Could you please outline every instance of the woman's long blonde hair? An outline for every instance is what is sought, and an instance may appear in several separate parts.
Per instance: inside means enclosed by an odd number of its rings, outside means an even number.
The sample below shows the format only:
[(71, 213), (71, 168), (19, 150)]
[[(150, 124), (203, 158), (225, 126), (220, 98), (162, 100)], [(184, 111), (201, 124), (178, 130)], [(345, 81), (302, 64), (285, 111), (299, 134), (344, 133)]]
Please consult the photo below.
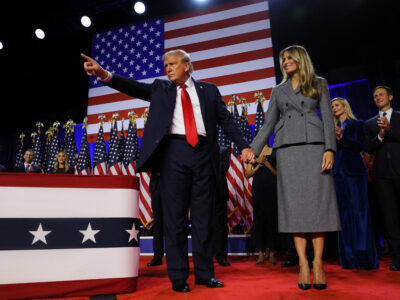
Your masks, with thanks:
[[(346, 118), (352, 120), (357, 120), (357, 119), (353, 113), (350, 105), (348, 101), (344, 98), (340, 97), (337, 97), (331, 100), (331, 104), (332, 103), (335, 101), (339, 101), (344, 107), (345, 111), (343, 112), (346, 114)], [(334, 117), (335, 124), (337, 124), (339, 120), (340, 119), (335, 116)]]
[(66, 173), (69, 169), (68, 156), (65, 151), (59, 151), (56, 155), (56, 162), (55, 162), (53, 170), (55, 170), (55, 171), (59, 169), (59, 163), (57, 158), (60, 153), (64, 153), (66, 158), (65, 160), (65, 164), (63, 165), (65, 165), (64, 169), (65, 167), (65, 171)]
[(283, 76), (282, 83), (287, 81), (291, 77), (286, 72), (283, 67), (283, 54), (287, 51), (298, 66), (299, 78), (301, 82), (300, 88), (303, 95), (310, 98), (319, 99), (320, 95), (320, 84), (315, 73), (313, 65), (310, 57), (304, 47), (297, 45), (292, 45), (282, 50), (279, 55), (280, 66)]

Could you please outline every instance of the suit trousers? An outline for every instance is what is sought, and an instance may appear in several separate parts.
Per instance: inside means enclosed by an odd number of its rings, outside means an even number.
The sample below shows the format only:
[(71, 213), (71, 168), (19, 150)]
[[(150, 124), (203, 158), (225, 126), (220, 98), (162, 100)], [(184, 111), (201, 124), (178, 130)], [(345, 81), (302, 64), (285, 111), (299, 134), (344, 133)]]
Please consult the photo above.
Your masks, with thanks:
[(162, 208), (161, 197), (161, 192), (160, 188), (156, 188), (155, 190), (151, 192), (151, 200), (153, 215), (153, 242), (154, 260), (161, 260), (164, 255), (164, 249), (163, 226)]
[(392, 250), (392, 259), (394, 264), (400, 265), (400, 176), (396, 174), (392, 171), (391, 174), (392, 174), (391, 178), (373, 178), (373, 181), (379, 202), (379, 204), (382, 215), (388, 242)]
[(162, 195), (161, 196), (163, 212), (167, 269), (170, 280), (187, 279), (189, 275), (188, 246), (188, 218), (189, 208), (192, 227), (192, 248), (195, 278), (208, 279), (214, 276), (213, 251), (213, 222), (216, 178), (213, 168), (208, 144), (205, 137), (199, 139), (199, 143), (193, 148), (182, 138), (172, 135), (166, 137), (163, 142), (161, 154), (160, 177)]

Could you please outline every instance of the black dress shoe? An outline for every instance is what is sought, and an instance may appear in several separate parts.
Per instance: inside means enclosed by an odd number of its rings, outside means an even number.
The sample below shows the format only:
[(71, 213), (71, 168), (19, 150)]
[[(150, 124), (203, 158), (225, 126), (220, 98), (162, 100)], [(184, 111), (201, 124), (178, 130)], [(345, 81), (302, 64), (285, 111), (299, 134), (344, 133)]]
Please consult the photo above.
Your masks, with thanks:
[(303, 290), (307, 290), (311, 288), (311, 284), (299, 283), (298, 282), (298, 287)]
[(292, 267), (297, 266), (299, 265), (298, 261), (287, 260), (283, 262), (282, 261), (281, 267)]
[(148, 263), (147, 266), (150, 267), (161, 265), (162, 265), (162, 259), (154, 259)]
[(179, 279), (177, 280), (173, 280), (172, 283), (172, 288), (174, 291), (181, 292), (190, 292), (190, 290), (189, 286), (186, 281), (187, 280)]
[(324, 284), (315, 284), (314, 282), (313, 287), (313, 288), (318, 290), (322, 290), (327, 288), (327, 284), (326, 283)]
[(216, 257), (216, 261), (217, 261), (219, 265), (224, 266), (229, 266), (231, 265), (227, 260), (225, 257)]
[(390, 268), (389, 269), (389, 270), (394, 271), (400, 271), (400, 264), (391, 264)]
[(196, 278), (195, 280), (195, 284), (204, 285), (207, 287), (212, 288), (224, 287), (223, 283), (219, 281), (212, 277), (213, 278), (207, 279), (202, 279)]

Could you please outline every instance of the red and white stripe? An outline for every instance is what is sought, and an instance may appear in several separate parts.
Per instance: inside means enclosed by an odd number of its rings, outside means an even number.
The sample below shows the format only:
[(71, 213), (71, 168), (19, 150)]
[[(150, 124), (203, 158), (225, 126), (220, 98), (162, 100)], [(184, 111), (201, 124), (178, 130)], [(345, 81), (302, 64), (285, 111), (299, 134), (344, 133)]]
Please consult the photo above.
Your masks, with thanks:
[[(253, 214), (252, 193), (252, 185), (253, 177), (249, 178), (246, 177), (244, 173), (243, 174), (244, 192), (245, 206), (244, 227), (244, 233), (246, 233), (250, 232), (253, 224)], [(246, 165), (247, 164), (243, 163), (243, 169), (245, 173), (246, 170)]]
[(149, 192), (150, 174), (149, 172), (142, 172), (138, 174), (140, 179), (139, 200), (139, 213), (140, 219), (142, 223), (146, 228), (150, 228), (152, 224), (153, 220), (153, 214), (151, 204), (151, 193)]
[(93, 174), (94, 175), (108, 175), (107, 171), (106, 162), (101, 162), (103, 163), (98, 164), (94, 167)]
[[(165, 18), (165, 51), (181, 48), (190, 53), (195, 71), (192, 76), (196, 79), (211, 82), (217, 85), (226, 103), (232, 94), (236, 94), (240, 97), (245, 97), (250, 104), (248, 108), (249, 122), (254, 124), (256, 109), (254, 95), (255, 91), (262, 91), (268, 100), (272, 87), (276, 85), (275, 77), (268, 1), (260, 0), (250, 0), (221, 6), (216, 6), (203, 12), (195, 11)], [(128, 96), (106, 86), (89, 89), (88, 121), (88, 142), (94, 142), (99, 128), (98, 119), (98, 114), (105, 114), (106, 118), (111, 118), (114, 112), (118, 112), (120, 119), (125, 118), (124, 126), (128, 126), (128, 113), (132, 108), (140, 116), (149, 105), (148, 102)], [(144, 119), (138, 118), (138, 134), (141, 138), (144, 123)], [(109, 139), (110, 124), (104, 124), (105, 138)], [(141, 81), (146, 82), (153, 82), (154, 78), (150, 78)], [(119, 131), (121, 127), (121, 121), (119, 121)], [(242, 108), (239, 104), (239, 113)], [(267, 104), (263, 108), (267, 110)]]
[(227, 173), (227, 180), (229, 193), (229, 197), (232, 202), (234, 206), (238, 211), (241, 217), (244, 218), (246, 214), (245, 198), (244, 191), (244, 184), (243, 177), (244, 173), (243, 164), (240, 156), (236, 157), (233, 153), (233, 146), (232, 148), (230, 158), (230, 166)]
[(92, 175), (90, 171), (89, 173), (89, 168), (84, 169), (79, 173), (78, 174), (77, 168), (75, 165), (74, 170), (74, 174), (77, 175)]
[(124, 166), (126, 165), (122, 164), (122, 173), (123, 175), (127, 175), (136, 176), (136, 170), (135, 172), (136, 166), (136, 162), (134, 161), (132, 162), (126, 167)]
[(119, 162), (115, 164), (110, 167), (109, 167), (108, 171), (108, 175), (121, 175), (122, 173), (121, 163)]

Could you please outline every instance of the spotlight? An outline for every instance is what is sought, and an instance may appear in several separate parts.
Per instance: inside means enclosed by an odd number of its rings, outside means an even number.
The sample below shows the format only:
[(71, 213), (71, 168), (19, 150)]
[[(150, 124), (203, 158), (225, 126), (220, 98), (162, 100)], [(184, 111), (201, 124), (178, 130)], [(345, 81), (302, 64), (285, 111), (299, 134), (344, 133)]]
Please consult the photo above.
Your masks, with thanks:
[(91, 19), (87, 16), (82, 16), (81, 20), (81, 24), (85, 27), (90, 27), (91, 25)]
[(40, 39), (43, 39), (45, 36), (45, 34), (43, 30), (41, 29), (36, 29), (35, 32), (36, 37)]
[(134, 9), (137, 14), (142, 14), (144, 13), (146, 8), (144, 3), (139, 1), (134, 4)]
[(0, 42), (0, 50), (4, 49), (3, 48), (3, 45), (1, 41)]
[(207, 0), (195, 0), (195, 2), (200, 3), (205, 3), (209, 1)]

